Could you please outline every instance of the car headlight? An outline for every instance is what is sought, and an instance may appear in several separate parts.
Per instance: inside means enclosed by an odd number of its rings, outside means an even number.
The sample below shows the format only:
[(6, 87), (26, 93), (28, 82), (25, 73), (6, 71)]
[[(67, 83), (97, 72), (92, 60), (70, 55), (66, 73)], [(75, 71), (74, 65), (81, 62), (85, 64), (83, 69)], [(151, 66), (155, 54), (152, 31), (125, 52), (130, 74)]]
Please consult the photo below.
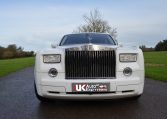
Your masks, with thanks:
[(49, 54), (47, 55), (43, 55), (43, 62), (46, 63), (60, 63), (61, 61), (61, 55), (59, 54)]
[(119, 58), (120, 62), (136, 62), (137, 60), (137, 54), (133, 53), (123, 53), (119, 55)]

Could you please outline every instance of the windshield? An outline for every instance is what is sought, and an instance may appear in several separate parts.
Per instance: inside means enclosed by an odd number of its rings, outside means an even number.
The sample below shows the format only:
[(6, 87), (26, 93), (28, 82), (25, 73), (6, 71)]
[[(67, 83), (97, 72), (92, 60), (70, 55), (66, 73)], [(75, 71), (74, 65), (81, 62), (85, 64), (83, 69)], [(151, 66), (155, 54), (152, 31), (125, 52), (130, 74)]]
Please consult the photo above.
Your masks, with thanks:
[(65, 45), (80, 44), (85, 44), (89, 43), (98, 44), (104, 44), (115, 45), (115, 43), (111, 36), (107, 34), (103, 34), (89, 33), (84, 33), (80, 34), (72, 34), (64, 36), (62, 40), (61, 41), (60, 46)]

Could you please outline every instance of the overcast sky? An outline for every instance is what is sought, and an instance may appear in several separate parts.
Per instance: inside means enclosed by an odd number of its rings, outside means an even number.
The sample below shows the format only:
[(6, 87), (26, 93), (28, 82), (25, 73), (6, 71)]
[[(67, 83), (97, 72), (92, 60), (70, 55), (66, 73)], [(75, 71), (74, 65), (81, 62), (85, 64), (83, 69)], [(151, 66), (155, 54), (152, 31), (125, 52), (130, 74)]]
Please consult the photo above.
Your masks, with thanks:
[(167, 0), (81, 0), (20, 0), (0, 0), (0, 46), (6, 46), (9, 44), (17, 44), (18, 46), (22, 46), (26, 50), (39, 50), (45, 48), (49, 48), (51, 43), (58, 43), (62, 36), (68, 33), (72, 33), (75, 28), (80, 25), (84, 23), (82, 16), (89, 13), (91, 9), (92, 10), (96, 8), (99, 9), (104, 19), (108, 21), (111, 26), (117, 28), (118, 36), (117, 38), (119, 42), (129, 45), (145, 45), (149, 47), (154, 47), (156, 43), (167, 38)]

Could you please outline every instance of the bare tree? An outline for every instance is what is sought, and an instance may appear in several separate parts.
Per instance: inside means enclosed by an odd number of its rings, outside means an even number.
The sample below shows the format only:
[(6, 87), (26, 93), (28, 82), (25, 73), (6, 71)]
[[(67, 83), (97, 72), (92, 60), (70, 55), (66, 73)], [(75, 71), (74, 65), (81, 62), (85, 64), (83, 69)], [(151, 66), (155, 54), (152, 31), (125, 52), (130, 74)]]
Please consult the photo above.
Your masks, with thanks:
[(89, 15), (84, 15), (83, 18), (85, 22), (85, 24), (84, 25), (80, 25), (74, 32), (94, 32), (107, 33), (111, 34), (115, 39), (117, 37), (117, 33), (116, 28), (112, 28), (107, 21), (103, 20), (100, 12), (98, 12), (100, 11), (96, 9), (92, 11), (91, 10)]

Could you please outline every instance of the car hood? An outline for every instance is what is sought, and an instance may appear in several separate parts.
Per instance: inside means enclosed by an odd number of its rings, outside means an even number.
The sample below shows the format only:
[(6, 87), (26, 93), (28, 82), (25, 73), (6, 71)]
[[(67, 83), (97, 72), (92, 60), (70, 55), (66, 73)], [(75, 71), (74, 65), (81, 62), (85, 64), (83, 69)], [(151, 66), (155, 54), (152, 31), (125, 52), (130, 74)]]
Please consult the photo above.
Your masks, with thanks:
[(118, 52), (122, 52), (122, 53), (126, 52), (130, 53), (134, 53), (138, 52), (139, 48), (135, 47), (121, 47), (117, 45), (111, 45), (99, 44), (101, 45), (97, 44), (99, 45), (95, 44), (76, 44), (78, 45), (73, 45), (59, 46), (55, 48), (50, 49), (46, 49), (39, 52), (39, 53), (44, 54), (51, 54), (58, 53), (62, 53), (67, 50), (68, 51), (104, 51), (117, 50)]
[(117, 45), (113, 45), (99, 44), (101, 45), (97, 44), (93, 44), (89, 43), (90, 44), (82, 44), (72, 45), (62, 46), (58, 46), (57, 49), (62, 49), (72, 51), (96, 51), (101, 50), (99, 51), (108, 50), (113, 50), (118, 48), (118, 46)]

